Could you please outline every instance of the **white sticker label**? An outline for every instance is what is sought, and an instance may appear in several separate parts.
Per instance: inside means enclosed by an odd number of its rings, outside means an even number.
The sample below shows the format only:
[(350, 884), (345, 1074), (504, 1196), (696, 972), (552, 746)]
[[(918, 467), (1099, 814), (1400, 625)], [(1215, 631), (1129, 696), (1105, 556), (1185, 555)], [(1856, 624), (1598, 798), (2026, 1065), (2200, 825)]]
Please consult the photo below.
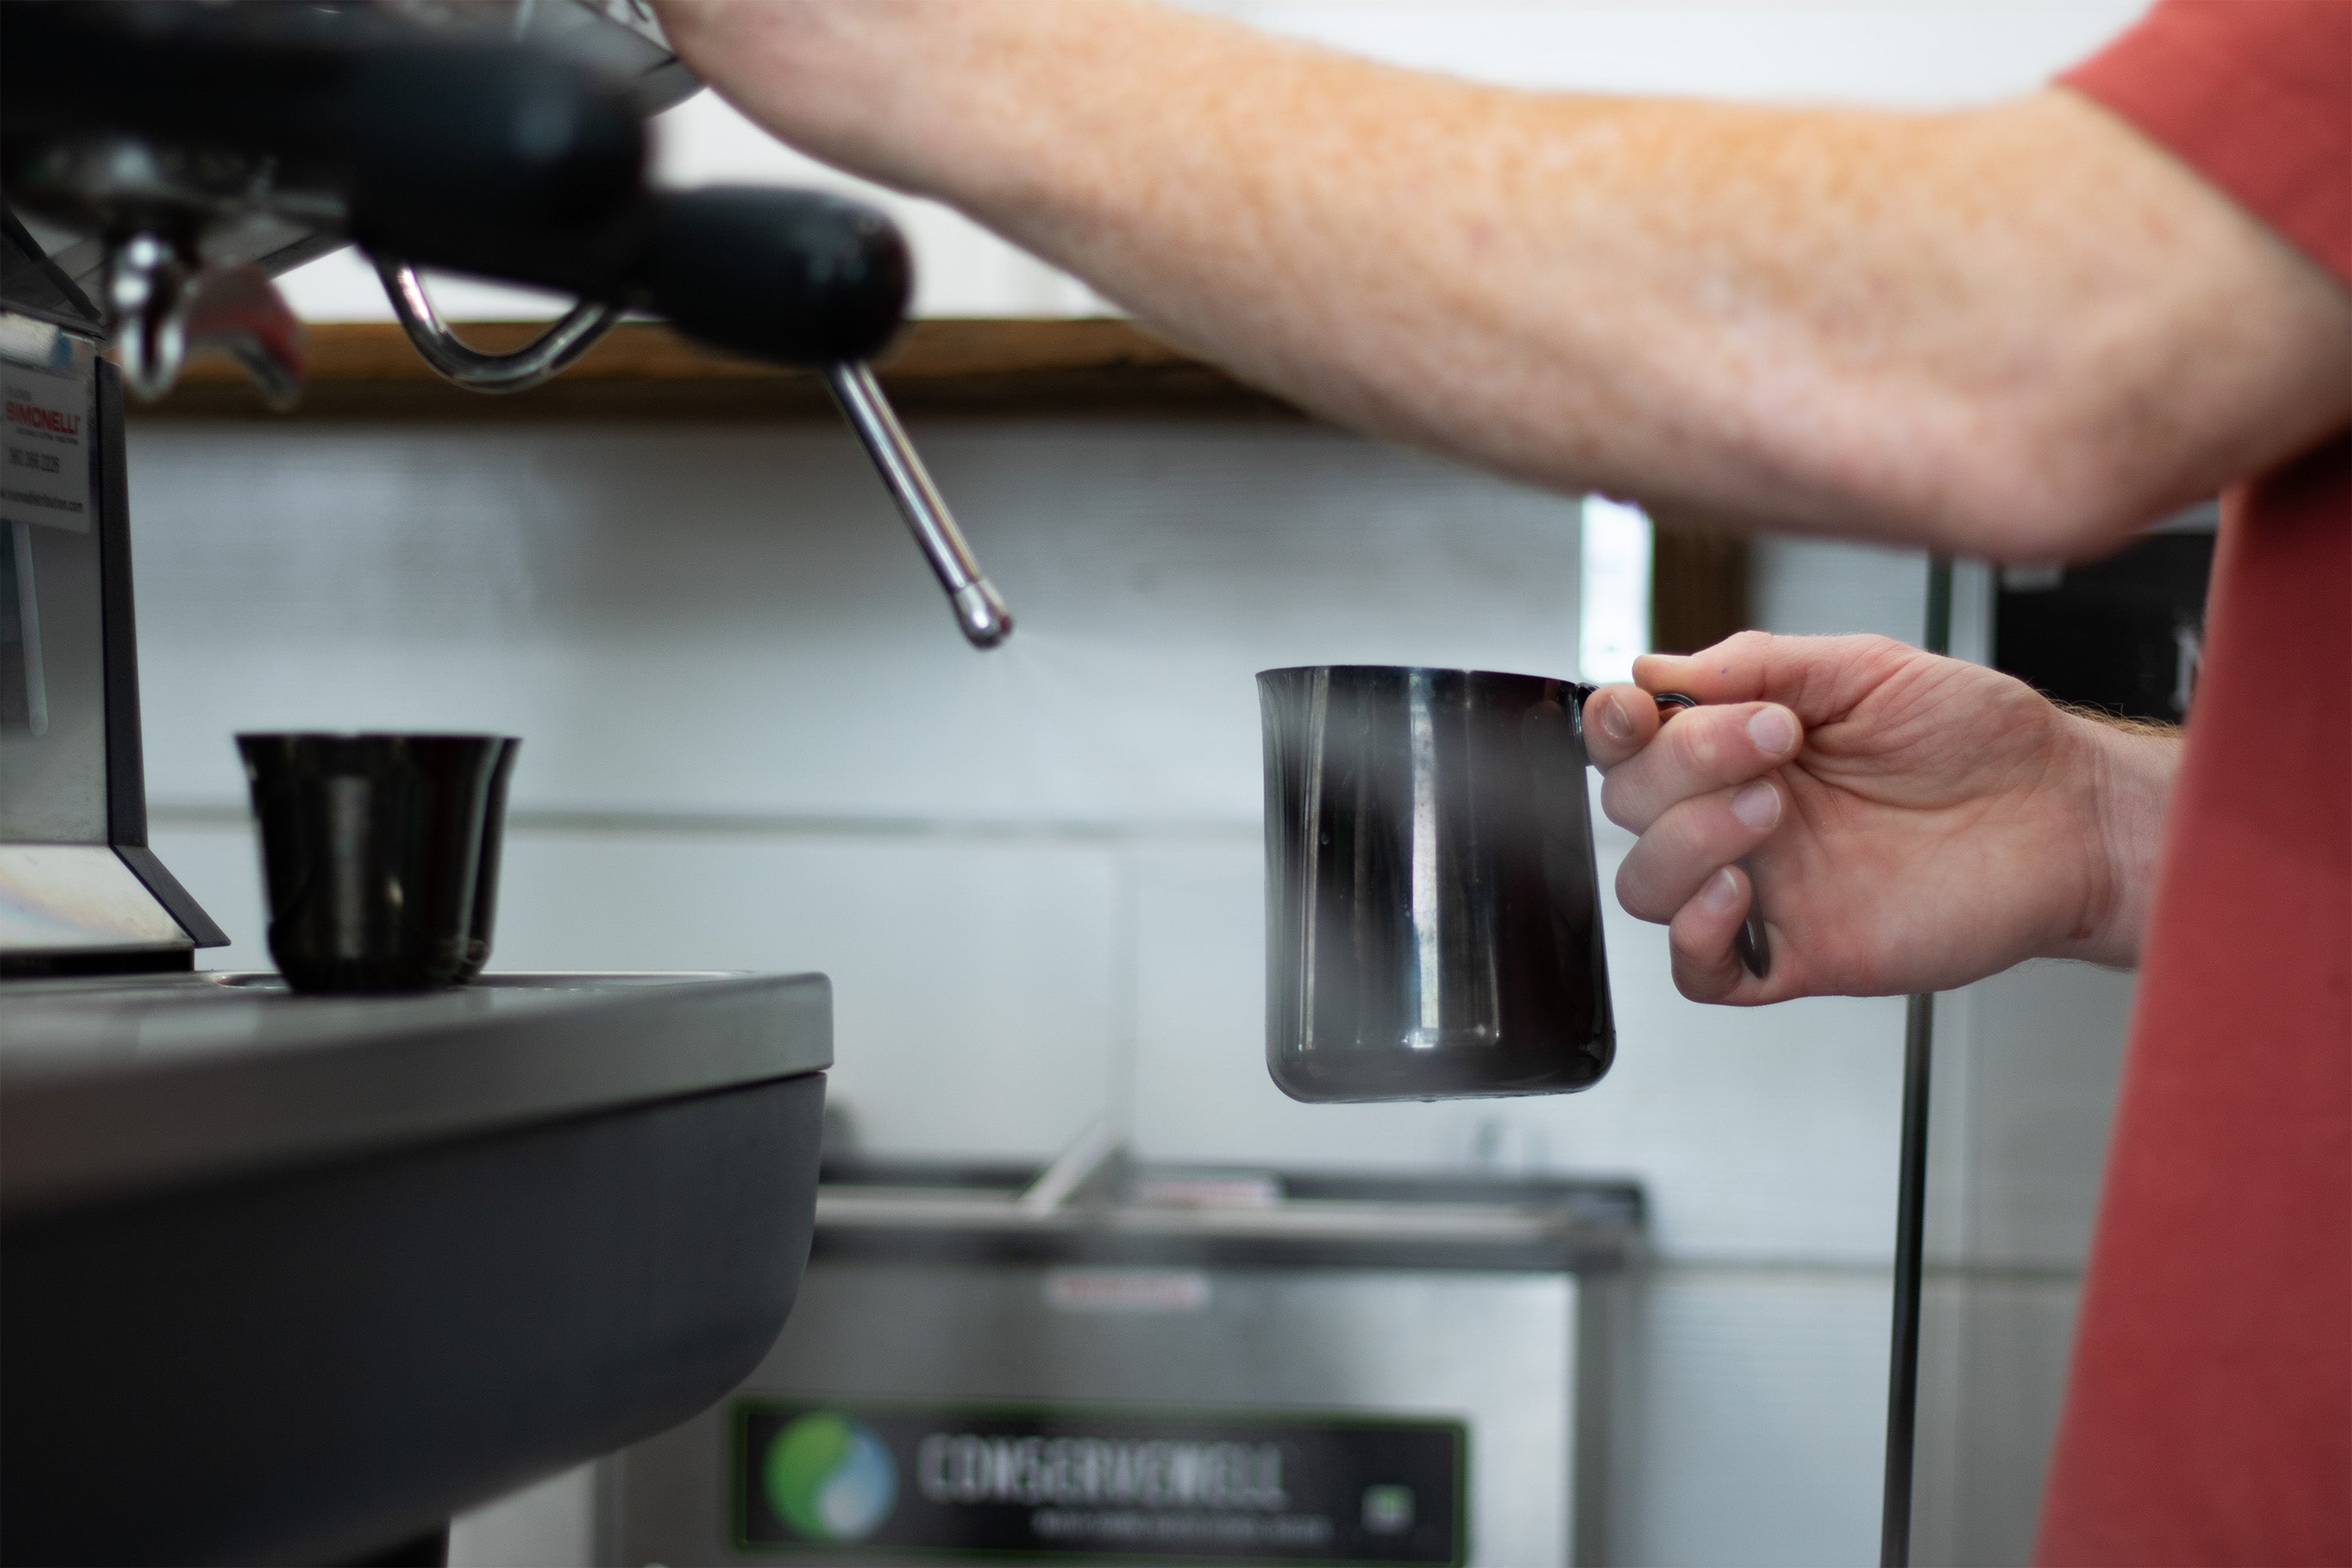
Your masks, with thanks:
[(5, 441), (0, 443), (0, 519), (88, 531), (91, 521), (90, 449), (89, 440), (91, 410), (90, 382), (74, 375), (37, 370), (0, 360), (0, 394), (5, 395)]

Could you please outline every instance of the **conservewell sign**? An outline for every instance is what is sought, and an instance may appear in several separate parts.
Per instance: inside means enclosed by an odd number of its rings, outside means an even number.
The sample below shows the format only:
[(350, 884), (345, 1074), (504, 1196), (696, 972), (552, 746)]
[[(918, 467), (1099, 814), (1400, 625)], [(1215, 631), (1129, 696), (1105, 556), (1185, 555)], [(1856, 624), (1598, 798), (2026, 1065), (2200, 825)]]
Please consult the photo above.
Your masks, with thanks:
[(1465, 1558), (1467, 1431), (1460, 1421), (1099, 1406), (1040, 1407), (747, 1399), (733, 1407), (736, 1546), (747, 1552), (814, 1552), (833, 1559), (864, 1554), (1223, 1559), (1249, 1562), (1460, 1564)]

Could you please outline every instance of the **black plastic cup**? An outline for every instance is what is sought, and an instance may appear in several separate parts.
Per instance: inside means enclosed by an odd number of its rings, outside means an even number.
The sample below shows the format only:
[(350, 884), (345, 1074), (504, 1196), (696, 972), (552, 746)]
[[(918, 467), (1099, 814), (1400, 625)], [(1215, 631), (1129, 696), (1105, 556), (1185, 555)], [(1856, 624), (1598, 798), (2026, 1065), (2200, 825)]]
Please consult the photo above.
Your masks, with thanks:
[(522, 742), (519, 738), (508, 737), (500, 739), (500, 751), (491, 771), (485, 805), (475, 894), (469, 924), (467, 954), (458, 977), (460, 984), (469, 983), (483, 972), (491, 948), (502, 852), (503, 831), (510, 777)]
[[(260, 829), (271, 955), (291, 989), (324, 993), (403, 993), (462, 984), (474, 963), (477, 912), (488, 916), (481, 896), (482, 857), (492, 785), (515, 743), (498, 736), (371, 734), (245, 734), (237, 737)], [(488, 930), (484, 924), (480, 957), (487, 957)]]

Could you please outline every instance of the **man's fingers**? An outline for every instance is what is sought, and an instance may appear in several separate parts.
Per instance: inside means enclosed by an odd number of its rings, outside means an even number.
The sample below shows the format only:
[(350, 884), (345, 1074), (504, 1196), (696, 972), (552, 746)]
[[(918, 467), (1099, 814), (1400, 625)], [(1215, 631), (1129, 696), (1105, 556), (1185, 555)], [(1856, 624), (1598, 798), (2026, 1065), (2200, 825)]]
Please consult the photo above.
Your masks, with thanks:
[(1657, 923), (1667, 923), (1701, 890), (1713, 872), (1748, 854), (1771, 834), (1780, 819), (1783, 805), (1780, 789), (1768, 777), (1680, 803), (1664, 813), (1641, 837), (1622, 863), (1615, 883), (1620, 901), (1630, 914)]
[(1588, 757), (1595, 766), (1606, 772), (1640, 752), (1657, 733), (1660, 722), (1656, 703), (1650, 694), (1634, 685), (1620, 683), (1600, 688), (1585, 701), (1583, 725)]
[(1657, 733), (1655, 741), (1606, 773), (1601, 797), (1604, 812), (1612, 822), (1637, 833), (1645, 833), (1660, 816), (1677, 803), (1734, 786), (1767, 773), (1793, 757), (1802, 741), (1802, 729), (1790, 709), (1772, 703), (1743, 703), (1684, 710)]
[(1732, 943), (1747, 911), (1753, 889), (1742, 869), (1727, 866), (1711, 874), (1696, 892), (1672, 919), (1668, 930), (1672, 972), (1678, 991), (1696, 1002), (1745, 1004), (1763, 1000), (1764, 984), (1749, 975), (1736, 955)]
[(1638, 657), (1633, 667), (1634, 681), (1649, 691), (1680, 691), (1705, 704), (1751, 701), (1780, 695), (1771, 689), (1769, 662), (1775, 639), (1770, 634), (1746, 630), (1697, 653), (1686, 655), (1651, 654)]

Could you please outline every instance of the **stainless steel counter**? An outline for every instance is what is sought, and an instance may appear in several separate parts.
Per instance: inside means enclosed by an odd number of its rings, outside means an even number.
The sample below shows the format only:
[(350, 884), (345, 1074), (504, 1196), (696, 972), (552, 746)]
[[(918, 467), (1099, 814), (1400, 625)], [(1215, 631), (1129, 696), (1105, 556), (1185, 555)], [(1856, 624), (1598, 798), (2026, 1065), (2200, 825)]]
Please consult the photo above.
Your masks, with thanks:
[(289, 994), (272, 974), (186, 974), (11, 983), (0, 990), (0, 1213), (10, 1213), (278, 1165), (358, 1153), (819, 1071), (832, 1062), (830, 984), (823, 975), (503, 973), (461, 990), (404, 997), (305, 997)]

